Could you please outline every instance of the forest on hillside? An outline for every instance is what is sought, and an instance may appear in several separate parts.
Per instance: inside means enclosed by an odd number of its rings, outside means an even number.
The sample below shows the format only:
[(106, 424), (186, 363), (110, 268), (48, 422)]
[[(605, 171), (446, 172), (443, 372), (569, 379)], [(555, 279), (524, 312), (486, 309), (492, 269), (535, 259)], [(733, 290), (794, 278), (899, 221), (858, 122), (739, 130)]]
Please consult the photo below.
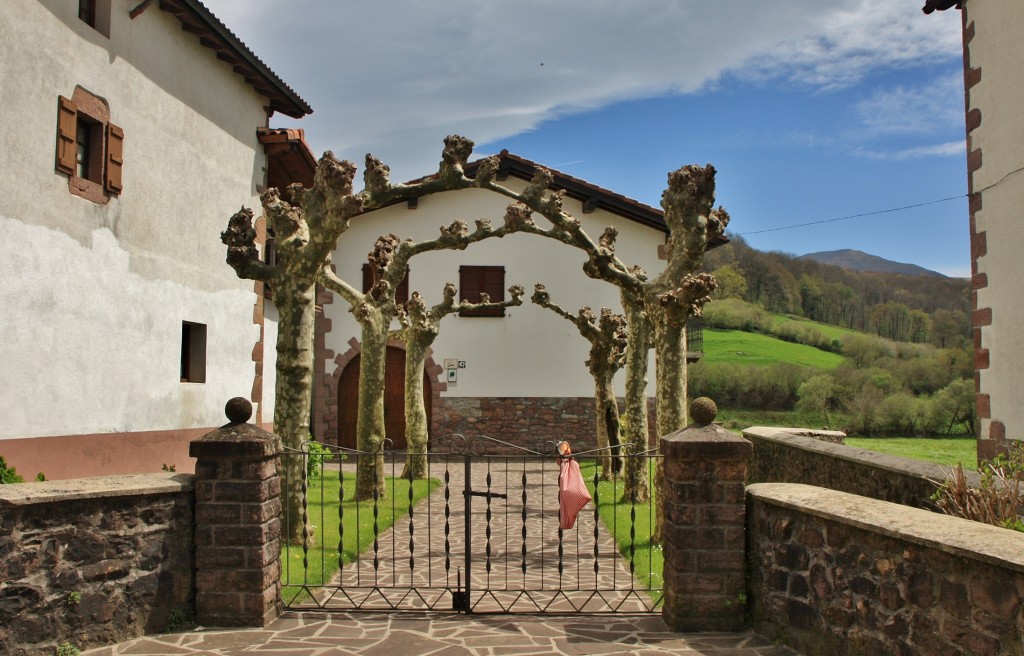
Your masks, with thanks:
[(961, 279), (853, 271), (778, 252), (762, 252), (751, 247), (740, 236), (730, 236), (731, 243), (707, 252), (704, 269), (714, 274), (720, 286), (716, 299), (737, 298), (777, 313), (798, 315), (811, 320), (861, 331), (894, 340), (921, 343), (930, 342), (941, 348), (954, 347), (969, 338), (971, 303), (970, 281)]
[(975, 426), (973, 363), (970, 351), (970, 284), (967, 280), (885, 273), (856, 272), (776, 252), (754, 250), (742, 238), (732, 237), (731, 243), (706, 254), (705, 269), (714, 274), (720, 286), (704, 310), (705, 342), (716, 339), (715, 331), (758, 333), (842, 355), (838, 366), (802, 366), (783, 357), (767, 365), (743, 364), (709, 356), (689, 368), (691, 394), (711, 396), (724, 407), (765, 411), (797, 412), (803, 420), (861, 435), (892, 436), (973, 434)]

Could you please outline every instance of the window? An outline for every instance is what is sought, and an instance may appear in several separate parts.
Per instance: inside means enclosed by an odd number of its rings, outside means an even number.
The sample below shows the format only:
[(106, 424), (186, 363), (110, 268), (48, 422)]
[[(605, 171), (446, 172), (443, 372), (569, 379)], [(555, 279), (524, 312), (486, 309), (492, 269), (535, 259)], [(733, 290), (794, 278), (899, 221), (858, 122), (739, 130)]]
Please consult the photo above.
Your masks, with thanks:
[(91, 26), (95, 28), (96, 20), (96, 4), (95, 0), (79, 0), (79, 9), (78, 11), (79, 19)]
[[(263, 255), (263, 260), (267, 265), (272, 266), (276, 265), (277, 261), (277, 254), (276, 239), (273, 230), (267, 226)], [(263, 282), (263, 294), (265, 298), (272, 299), (273, 295), (272, 285), (268, 282)]]
[(180, 382), (204, 383), (206, 376), (206, 360), (207, 326), (204, 324), (182, 321), (180, 371)]
[[(490, 302), (503, 302), (505, 298), (505, 270), (503, 266), (460, 266), (460, 301), (480, 302), (482, 293), (487, 293)], [(459, 313), (461, 317), (500, 317), (505, 316), (505, 308), (495, 308), (497, 309), (463, 311)]]
[[(396, 303), (404, 305), (408, 302), (409, 294), (409, 270), (407, 269), (405, 275), (399, 285), (395, 295)], [(370, 290), (374, 283), (372, 267), (369, 263), (364, 263), (362, 268), (363, 278), (362, 290), (364, 293)]]
[(69, 190), (74, 194), (97, 203), (106, 203), (110, 196), (119, 195), (123, 189), (122, 181), (124, 132), (121, 128), (109, 122), (109, 111), (106, 101), (78, 87), (71, 99), (60, 96), (58, 106), (57, 147), (55, 168), (59, 172), (69, 176)]
[(81, 21), (85, 23), (104, 36), (109, 37), (110, 30), (111, 0), (78, 0), (78, 16)]

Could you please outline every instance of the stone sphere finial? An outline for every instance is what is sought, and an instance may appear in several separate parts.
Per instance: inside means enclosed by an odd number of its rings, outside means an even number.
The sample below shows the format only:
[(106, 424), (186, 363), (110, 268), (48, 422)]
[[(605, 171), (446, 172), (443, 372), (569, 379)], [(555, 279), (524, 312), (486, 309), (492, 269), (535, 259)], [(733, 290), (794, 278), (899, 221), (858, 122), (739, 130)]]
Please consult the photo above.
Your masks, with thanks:
[(226, 415), (230, 423), (235, 424), (239, 424), (247, 422), (252, 417), (253, 408), (251, 402), (243, 397), (234, 397), (227, 402), (225, 408)]
[(705, 397), (699, 397), (692, 402), (689, 407), (690, 416), (695, 423), (700, 424), (709, 424), (713, 422), (717, 415), (717, 406), (711, 398)]

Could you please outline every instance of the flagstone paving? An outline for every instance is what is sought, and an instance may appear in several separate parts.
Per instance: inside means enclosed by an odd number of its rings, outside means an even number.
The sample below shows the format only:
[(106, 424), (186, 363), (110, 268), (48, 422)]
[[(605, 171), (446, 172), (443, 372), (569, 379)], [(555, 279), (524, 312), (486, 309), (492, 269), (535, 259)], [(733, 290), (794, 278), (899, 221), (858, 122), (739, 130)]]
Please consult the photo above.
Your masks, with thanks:
[(257, 653), (285, 656), (496, 656), (562, 655), (649, 656), (672, 654), (678, 656), (799, 656), (796, 652), (750, 633), (718, 633), (684, 634), (670, 632), (658, 615), (596, 615), (570, 616), (498, 615), (467, 616), (448, 613), (288, 613), (263, 629), (204, 630), (145, 637), (120, 644), (84, 651), (83, 656), (201, 655), (228, 656)]
[[(319, 604), (337, 612), (312, 610), (290, 611), (263, 629), (205, 629), (143, 638), (82, 652), (83, 656), (190, 655), (234, 656), (256, 652), (284, 656), (441, 656), (616, 655), (798, 656), (795, 652), (750, 633), (677, 634), (669, 631), (658, 613), (638, 613), (652, 601), (633, 578), (590, 505), (578, 518), (577, 527), (558, 540), (557, 467), (553, 458), (546, 466), (523, 464), (517, 469), (492, 462), (490, 467), (472, 469), (472, 490), (498, 492), (508, 498), (475, 499), (471, 521), (475, 528), (472, 543), (491, 552), (489, 573), (483, 556), (471, 567), (475, 591), (490, 589), (489, 597), (475, 592), (471, 603), (476, 610), (537, 608), (537, 603), (567, 610), (578, 606), (596, 589), (623, 613), (559, 615), (513, 614), (462, 614), (416, 610), (400, 612), (349, 612), (332, 588), (371, 589), (415, 587), (441, 595), (437, 608), (450, 609), (454, 572), (442, 564), (448, 554), (456, 562), (463, 549), (463, 483), (461, 466), (448, 468), (452, 502), (446, 507), (443, 487), (416, 508), (415, 546), (410, 553), (407, 519), (380, 536), (378, 558), (387, 565), (375, 570), (370, 557), (349, 565), (326, 587), (316, 594)], [(508, 601), (519, 588), (530, 589), (532, 597), (515, 603)], [(549, 568), (560, 560), (566, 564), (566, 574), (552, 577)], [(431, 463), (431, 475), (443, 481), (446, 474)], [(429, 528), (420, 522), (428, 515), (433, 517)], [(402, 569), (414, 555), (417, 566)], [(450, 531), (443, 531), (446, 509)], [(488, 513), (493, 541), (487, 537)], [(522, 500), (523, 487), (529, 498)]]

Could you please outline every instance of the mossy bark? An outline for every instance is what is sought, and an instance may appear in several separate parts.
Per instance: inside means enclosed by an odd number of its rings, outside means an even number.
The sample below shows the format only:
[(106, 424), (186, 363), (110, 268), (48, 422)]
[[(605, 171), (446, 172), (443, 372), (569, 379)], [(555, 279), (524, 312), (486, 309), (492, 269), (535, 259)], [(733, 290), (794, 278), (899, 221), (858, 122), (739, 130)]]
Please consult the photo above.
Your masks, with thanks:
[(624, 475), (624, 499), (631, 501), (647, 501), (650, 497), (650, 488), (648, 482), (647, 459), (639, 455), (646, 452), (649, 436), (647, 391), (648, 379), (648, 355), (651, 348), (651, 333), (649, 319), (642, 305), (623, 291), (622, 298), (628, 330), (625, 369), (625, 398), (626, 430), (623, 436), (623, 444), (627, 444)]
[[(277, 304), (279, 315), (279, 329), (277, 341), (277, 377), (275, 385), (275, 398), (274, 431), (282, 438), (282, 442), (292, 448), (299, 448), (308, 437), (308, 411), (311, 401), (311, 387), (313, 363), (314, 303), (315, 284), (299, 284), (289, 293), (281, 294), (281, 302)], [(284, 491), (286, 514), (284, 532), (293, 543), (300, 543), (304, 539), (301, 508), (301, 497), (305, 468), (301, 458), (293, 456), (281, 459), (287, 486)]]
[(405, 411), (407, 452), (406, 461), (402, 477), (410, 479), (426, 479), (428, 474), (427, 459), (429, 432), (428, 418), (425, 405), (423, 380), (425, 364), (429, 347), (437, 333), (420, 335), (406, 341), (405, 378)]
[(362, 328), (361, 335), (360, 367), (358, 384), (359, 396), (356, 431), (358, 455), (355, 500), (372, 499), (375, 494), (383, 497), (385, 492), (383, 452), (385, 435), (384, 392), (388, 325), (391, 319), (378, 309), (371, 306), (358, 309)]

